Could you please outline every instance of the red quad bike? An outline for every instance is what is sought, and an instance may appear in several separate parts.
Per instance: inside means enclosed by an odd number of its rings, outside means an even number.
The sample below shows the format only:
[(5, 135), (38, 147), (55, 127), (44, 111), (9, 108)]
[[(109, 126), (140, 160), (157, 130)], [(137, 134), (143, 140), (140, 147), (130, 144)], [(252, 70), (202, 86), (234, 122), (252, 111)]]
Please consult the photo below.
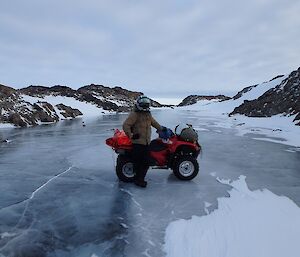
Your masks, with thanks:
[[(178, 135), (174, 135), (167, 141), (163, 140), (159, 138), (152, 140), (150, 144), (150, 155), (149, 166), (155, 169), (172, 169), (176, 177), (181, 180), (191, 180), (196, 177), (199, 171), (199, 165), (197, 159), (202, 147), (199, 145), (198, 141), (190, 142), (183, 141)], [(121, 181), (128, 182), (132, 182), (134, 178), (135, 174), (133, 170), (132, 155), (132, 144), (130, 140), (123, 131), (116, 129), (113, 137), (106, 139), (106, 144), (109, 146), (118, 154), (116, 168), (116, 174)]]

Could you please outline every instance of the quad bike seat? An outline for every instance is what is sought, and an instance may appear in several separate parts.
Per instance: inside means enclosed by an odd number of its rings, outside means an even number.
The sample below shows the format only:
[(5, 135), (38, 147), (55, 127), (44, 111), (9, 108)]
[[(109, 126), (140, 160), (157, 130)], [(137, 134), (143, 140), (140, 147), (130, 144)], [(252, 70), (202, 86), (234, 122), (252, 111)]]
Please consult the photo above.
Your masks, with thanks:
[(153, 140), (152, 140), (149, 146), (149, 150), (153, 152), (159, 152), (167, 149), (168, 147), (167, 145), (163, 143), (161, 139), (155, 139)]

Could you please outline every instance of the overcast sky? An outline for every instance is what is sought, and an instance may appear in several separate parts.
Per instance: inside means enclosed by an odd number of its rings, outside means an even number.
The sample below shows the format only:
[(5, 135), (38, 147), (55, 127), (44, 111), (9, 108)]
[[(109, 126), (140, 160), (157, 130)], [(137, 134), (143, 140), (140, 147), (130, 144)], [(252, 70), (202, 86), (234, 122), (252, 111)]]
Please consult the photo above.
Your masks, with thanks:
[(33, 85), (41, 85), (50, 86), (58, 84), (75, 88), (92, 83), (110, 86), (118, 85), (131, 90), (141, 91), (151, 96), (158, 95), (165, 97), (184, 96), (190, 94), (233, 92), (247, 86), (268, 80), (279, 74), (286, 74), (300, 66), (300, 0), (195, 0), (151, 0), (147, 1), (139, 0), (79, 0), (0, 0), (0, 83), (17, 88)]

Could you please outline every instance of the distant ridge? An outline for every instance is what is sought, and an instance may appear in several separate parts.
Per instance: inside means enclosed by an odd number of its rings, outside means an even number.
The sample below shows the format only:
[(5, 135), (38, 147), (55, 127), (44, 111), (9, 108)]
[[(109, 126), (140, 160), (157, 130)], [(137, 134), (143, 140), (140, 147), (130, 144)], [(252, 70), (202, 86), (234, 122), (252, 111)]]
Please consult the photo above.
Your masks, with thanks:
[(279, 75), (266, 82), (250, 86), (244, 88), (231, 98), (222, 95), (212, 96), (191, 95), (185, 98), (178, 106), (185, 106), (195, 104), (200, 101), (204, 101), (205, 100), (213, 102), (219, 102), (224, 101), (228, 102), (227, 106), (233, 108), (227, 113), (231, 116), (237, 114), (241, 114), (250, 117), (269, 117), (280, 114), (287, 116), (295, 116), (294, 120), (295, 124), (300, 126), (300, 67), (288, 75)]
[(180, 104), (178, 104), (179, 107), (184, 106), (191, 105), (197, 103), (198, 101), (205, 100), (209, 100), (209, 101), (213, 100), (222, 101), (231, 99), (232, 98), (224, 95), (209, 96), (203, 95), (191, 95), (185, 98), (184, 98)]
[[(85, 114), (85, 108), (89, 107), (89, 112), (95, 115), (100, 115), (106, 112), (126, 112), (131, 110), (137, 97), (144, 93), (131, 91), (118, 86), (110, 88), (106, 86), (93, 84), (84, 86), (76, 90), (66, 86), (56, 85), (51, 87), (41, 86), (31, 86), (20, 89), (15, 89), (11, 87), (0, 84), (0, 123), (8, 123), (20, 127), (32, 126), (49, 122), (56, 122), (63, 119), (71, 119)], [(223, 95), (190, 95), (182, 100), (178, 107), (186, 106), (195, 104), (200, 101), (221, 102), (226, 102), (226, 105), (230, 107), (229, 115), (241, 114), (251, 117), (270, 117), (278, 114), (295, 116), (294, 121), (300, 127), (300, 67), (287, 76), (279, 75), (268, 81), (260, 84), (249, 86), (244, 88), (231, 98)], [(152, 107), (173, 107), (170, 105), (164, 105), (152, 100)]]
[[(48, 122), (56, 122), (62, 119), (69, 119), (83, 115), (83, 110), (75, 106), (81, 106), (84, 102), (92, 109), (96, 115), (100, 115), (105, 112), (125, 112), (131, 110), (137, 97), (143, 94), (142, 92), (136, 92), (125, 89), (121, 87), (114, 87), (112, 88), (101, 85), (90, 84), (75, 90), (69, 87), (58, 85), (50, 87), (42, 86), (30, 86), (17, 90), (0, 84), (0, 123), (9, 123), (19, 127), (32, 126)], [(152, 107), (161, 107), (164, 105), (152, 100)]]

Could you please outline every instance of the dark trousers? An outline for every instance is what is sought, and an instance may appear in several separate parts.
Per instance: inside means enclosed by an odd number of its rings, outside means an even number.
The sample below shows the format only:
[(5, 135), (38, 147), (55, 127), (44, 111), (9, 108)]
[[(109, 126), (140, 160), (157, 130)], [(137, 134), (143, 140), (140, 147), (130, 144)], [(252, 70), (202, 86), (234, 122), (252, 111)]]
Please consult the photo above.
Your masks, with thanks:
[(133, 144), (132, 156), (133, 164), (133, 169), (136, 175), (135, 174), (135, 179), (139, 181), (144, 181), (144, 179), (149, 168), (149, 145)]

